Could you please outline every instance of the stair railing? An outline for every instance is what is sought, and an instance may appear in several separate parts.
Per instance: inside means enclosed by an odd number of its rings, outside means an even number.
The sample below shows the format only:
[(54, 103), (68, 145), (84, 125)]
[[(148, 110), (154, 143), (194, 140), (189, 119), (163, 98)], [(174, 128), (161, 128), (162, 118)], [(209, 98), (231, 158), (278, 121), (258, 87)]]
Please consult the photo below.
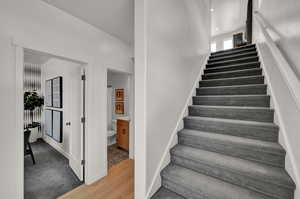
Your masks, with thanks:
[(255, 11), (254, 13), (255, 19), (262, 33), (266, 40), (266, 43), (270, 49), (273, 56), (278, 64), (278, 67), (280, 71), (283, 76), (286, 83), (290, 91), (293, 96), (296, 103), (299, 109), (300, 109), (300, 83), (299, 79), (286, 59), (272, 38), (267, 29), (271, 29), (268, 24), (259, 11)]

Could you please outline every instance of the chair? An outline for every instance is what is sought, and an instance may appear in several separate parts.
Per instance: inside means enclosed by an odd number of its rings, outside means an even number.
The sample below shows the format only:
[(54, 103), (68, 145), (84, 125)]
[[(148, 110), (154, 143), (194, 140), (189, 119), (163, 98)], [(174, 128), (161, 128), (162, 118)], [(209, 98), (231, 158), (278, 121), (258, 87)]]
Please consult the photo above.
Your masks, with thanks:
[(24, 156), (29, 155), (31, 155), (32, 160), (33, 164), (35, 164), (35, 160), (32, 150), (31, 146), (29, 142), (29, 140), (31, 132), (30, 130), (25, 130), (24, 133)]

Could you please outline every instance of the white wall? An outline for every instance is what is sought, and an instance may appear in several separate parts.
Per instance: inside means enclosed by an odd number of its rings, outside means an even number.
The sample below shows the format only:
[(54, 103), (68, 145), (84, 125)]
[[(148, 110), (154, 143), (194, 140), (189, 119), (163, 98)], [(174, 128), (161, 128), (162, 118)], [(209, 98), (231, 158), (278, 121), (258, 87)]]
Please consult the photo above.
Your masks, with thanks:
[[(82, 115), (80, 113), (82, 109), (82, 105), (81, 98), (78, 100), (74, 100), (81, 96), (81, 87), (74, 89), (74, 85), (81, 85), (81, 66), (80, 64), (55, 58), (53, 58), (48, 61), (42, 66), (42, 92), (45, 97), (45, 81), (60, 76), (63, 78), (63, 108), (60, 109), (56, 108), (52, 108), (44, 107), (44, 111), (46, 109), (58, 110), (63, 111), (63, 139), (62, 143), (57, 142), (50, 137), (44, 134), (43, 135), (44, 140), (55, 148), (68, 158), (69, 158), (70, 154), (70, 146), (71, 142), (70, 138), (71, 130), (71, 126), (66, 126), (66, 122), (71, 122), (72, 127), (76, 125), (75, 123), (74, 125), (75, 117), (78, 118), (79, 121)], [(79, 132), (81, 131), (80, 124), (79, 126)], [(78, 103), (72, 103), (72, 101), (76, 101)], [(80, 148), (80, 144), (78, 147)], [(73, 114), (76, 113), (76, 115)]]
[(245, 37), (245, 28), (240, 28), (234, 31), (230, 31), (232, 32), (222, 34), (212, 37), (211, 42), (212, 43), (216, 43), (216, 51), (219, 51), (224, 50), (224, 41), (229, 40), (229, 39), (233, 40), (233, 35), (237, 33), (243, 32)]
[(261, 1), (257, 0), (255, 3), (256, 10), (258, 10), (261, 16), (265, 21), (268, 28), (268, 32), (271, 36), (272, 40), (276, 42), (277, 46), (290, 66), (279, 66), (274, 56), (271, 52), (271, 49), (266, 45), (266, 41), (264, 37), (261, 33), (257, 23), (254, 23), (254, 40), (259, 43), (259, 47), (264, 63), (265, 71), (264, 71), (269, 78), (269, 88), (271, 88), (272, 100), (274, 101), (276, 121), (280, 126), (280, 132), (279, 141), (287, 151), (286, 160), (286, 168), (288, 172), (292, 177), (296, 184), (295, 198), (300, 198), (300, 157), (299, 142), (300, 138), (299, 134), (300, 124), (299, 126), (300, 110), (293, 92), (291, 92), (290, 87), (287, 83), (286, 77), (284, 75), (279, 69), (281, 67), (291, 67), (298, 79), (294, 79), (299, 82), (300, 62), (299, 54), (300, 46), (300, 30), (299, 26), (300, 18), (300, 2), (295, 0), (288, 0), (284, 2), (277, 0), (267, 0)]
[(269, 90), (271, 96), (272, 103), (271, 103), (275, 110), (275, 123), (279, 125), (280, 129), (279, 136), (279, 143), (287, 150), (285, 168), (291, 176), (297, 185), (297, 189), (295, 194), (295, 198), (300, 198), (299, 179), (299, 168), (300, 162), (299, 143), (300, 137), (299, 133), (300, 125), (299, 123), (300, 111), (297, 107), (297, 105), (286, 83), (270, 50), (266, 44), (262, 43), (258, 45), (261, 58), (264, 68), (264, 72), (266, 77)]
[[(209, 52), (210, 44), (210, 0), (167, 0), (163, 1), (157, 0), (152, 0), (148, 2), (145, 13), (147, 18), (146, 27), (147, 28), (146, 37), (148, 46), (146, 56), (147, 61), (146, 74), (146, 122), (147, 144), (146, 189), (148, 189), (154, 177), (155, 170), (159, 167), (159, 163), (170, 139), (180, 114), (184, 108), (185, 103), (199, 72), (203, 55)], [(141, 86), (140, 83), (136, 82), (136, 86)]]
[(98, 179), (106, 174), (106, 115), (105, 111), (106, 103), (106, 96), (102, 94), (106, 92), (106, 79), (107, 67), (113, 68), (123, 71), (133, 71), (132, 58), (132, 50), (125, 45), (119, 40), (49, 5), (38, 0), (29, 0), (25, 1), (13, 0), (1, 0), (0, 5), (0, 64), (1, 68), (0, 81), (1, 92), (6, 94), (1, 97), (0, 109), (1, 107), (0, 119), (2, 131), (2, 138), (0, 142), (1, 172), (1, 176), (5, 181), (0, 182), (0, 195), (4, 198), (19, 199), (23, 197), (23, 186), (22, 143), (20, 133), (22, 133), (22, 129), (16, 129), (16, 118), (18, 118), (17, 112), (16, 102), (21, 100), (16, 98), (16, 92), (20, 93), (21, 88), (16, 86), (16, 59), (15, 52), (16, 48), (12, 43), (13, 38), (20, 45), (24, 45), (30, 48), (46, 52), (81, 61), (87, 62), (89, 67), (87, 71), (87, 110), (87, 176), (86, 181), (90, 183)]
[(299, 57), (300, 46), (300, 1), (296, 0), (287, 0), (283, 2), (279, 0), (260, 0), (259, 3), (260, 8), (258, 9), (264, 18), (268, 22), (269, 27), (273, 30), (271, 32), (273, 38), (276, 42), (281, 51), (285, 56), (295, 72), (300, 79), (300, 55)]

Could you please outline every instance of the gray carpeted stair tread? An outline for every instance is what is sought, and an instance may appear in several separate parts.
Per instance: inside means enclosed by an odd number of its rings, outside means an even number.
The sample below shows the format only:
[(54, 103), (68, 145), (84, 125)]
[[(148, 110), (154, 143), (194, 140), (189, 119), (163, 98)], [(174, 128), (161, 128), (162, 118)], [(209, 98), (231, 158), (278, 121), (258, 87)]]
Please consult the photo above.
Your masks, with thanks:
[(229, 78), (234, 78), (246, 76), (257, 76), (262, 75), (262, 69), (260, 68), (252, 68), (250, 69), (237, 70), (231, 71), (218, 72), (212, 73), (206, 73), (203, 75), (202, 76), (202, 80), (222, 79)]
[(184, 118), (184, 128), (209, 132), (236, 136), (254, 139), (266, 141), (273, 141), (273, 142), (277, 141), (279, 128), (278, 126), (272, 123), (260, 122), (250, 121), (236, 120), (228, 119), (212, 118), (204, 117), (188, 116)]
[(210, 139), (210, 140), (226, 142), (231, 146), (238, 145), (245, 147), (257, 152), (263, 151), (268, 153), (280, 155), (285, 155), (285, 151), (283, 147), (279, 144), (275, 142), (263, 141), (259, 140), (251, 139), (235, 136), (230, 135), (213, 133), (209, 132), (205, 132), (196, 130), (187, 129), (183, 129), (177, 133), (180, 136), (184, 136), (196, 139)]
[(240, 109), (252, 109), (267, 110), (275, 110), (268, 107), (256, 107), (252, 106), (254, 107), (250, 106), (223, 106), (219, 105), (221, 106), (207, 105), (191, 105), (191, 107), (200, 107), (207, 108), (205, 107), (210, 108), (226, 108), (231, 109), (229, 108)]
[(184, 168), (176, 165), (171, 164), (162, 171), (163, 186), (181, 195), (183, 195), (187, 198), (200, 199), (258, 199), (272, 199), (272, 198), (262, 194), (225, 182), (212, 177), (207, 176), (189, 169)]
[(244, 46), (236, 48), (225, 50), (223, 50), (211, 53), (211, 56), (220, 55), (227, 53), (230, 53), (234, 52), (238, 53), (242, 52), (246, 50), (251, 50), (256, 49), (256, 46), (254, 45), (246, 45), (248, 46)]
[(219, 134), (208, 132), (194, 130), (188, 129), (184, 129), (178, 132), (178, 140), (180, 144), (196, 148), (219, 153), (247, 160), (249, 160), (269, 165), (277, 167), (284, 167), (285, 163), (285, 151), (278, 143), (265, 141), (257, 140), (234, 136), (223, 134)]
[(263, 122), (273, 122), (274, 116), (274, 110), (269, 108), (257, 107), (250, 107), (228, 106), (206, 106), (196, 105), (192, 105), (188, 107), (190, 116), (212, 117), (218, 118), (231, 119), (245, 120)]
[(220, 61), (211, 63), (209, 63), (205, 66), (208, 68), (212, 67), (223, 66), (235, 64), (242, 63), (252, 62), (259, 61), (259, 60), (258, 56), (251, 56), (253, 57), (248, 57), (236, 59), (228, 60), (224, 61)]
[(268, 122), (264, 122), (248, 121), (241, 120), (229, 119), (212, 118), (204, 117), (188, 116), (184, 118), (187, 119), (200, 120), (213, 121), (217, 122), (220, 121), (228, 123), (241, 124), (256, 126), (262, 126), (276, 128), (278, 129), (278, 126), (276, 124)]
[(210, 176), (215, 177), (221, 180), (246, 188), (280, 199), (292, 199), (293, 193), (295, 186), (291, 178), (284, 169), (254, 162), (221, 154), (182, 145), (176, 145), (171, 151), (171, 157), (172, 163), (201, 173)]
[(227, 86), (207, 87), (201, 87), (196, 89), (196, 92), (197, 96), (202, 95), (249, 95), (253, 94), (258, 95), (267, 94), (267, 85), (263, 84), (252, 84), (250, 85), (241, 85)]
[(222, 57), (210, 58), (208, 61), (209, 63), (217, 61), (224, 60), (239, 58), (248, 57), (257, 56), (257, 52), (256, 51), (252, 51), (250, 52), (240, 53), (238, 54), (230, 55)]
[(209, 58), (211, 59), (220, 57), (224, 57), (233, 55), (238, 54), (249, 52), (257, 52), (256, 48), (254, 47), (246, 49), (235, 50), (237, 51), (226, 52), (215, 54), (211, 54)]
[(217, 67), (207, 68), (204, 70), (204, 74), (214, 73), (221, 72), (226, 72), (240, 70), (252, 69), (259, 68), (260, 66), (260, 62), (250, 62), (248, 63), (237, 64), (221, 67)]
[(185, 199), (185, 198), (167, 189), (162, 187), (163, 188), (161, 188), (150, 198), (153, 199)]
[(270, 96), (266, 95), (212, 95), (206, 96), (202, 95), (204, 96), (194, 96), (193, 99), (193, 104), (196, 105), (213, 105), (217, 106), (221, 105), (226, 106), (246, 106), (265, 107), (269, 107), (270, 105)]
[(171, 150), (171, 154), (174, 155), (196, 161), (196, 162), (200, 162), (208, 164), (212, 166), (217, 166), (229, 170), (233, 172), (239, 173), (252, 178), (288, 188), (295, 189), (295, 184), (291, 178), (283, 168), (274, 167), (263, 164), (258, 163), (251, 161), (238, 158), (213, 152), (202, 150), (187, 146), (181, 145), (177, 145)]
[(199, 84), (200, 87), (206, 87), (225, 86), (241, 85), (258, 84), (264, 84), (264, 76), (260, 75), (255, 75), (257, 76), (250, 76), (234, 77), (228, 78), (212, 79), (208, 79), (200, 81)]

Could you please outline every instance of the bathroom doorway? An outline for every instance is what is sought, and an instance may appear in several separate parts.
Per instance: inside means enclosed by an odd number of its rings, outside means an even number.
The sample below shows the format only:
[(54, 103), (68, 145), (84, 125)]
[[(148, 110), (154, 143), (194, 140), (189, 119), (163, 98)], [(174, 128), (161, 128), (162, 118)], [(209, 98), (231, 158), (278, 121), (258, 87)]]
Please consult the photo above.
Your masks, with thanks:
[(125, 160), (134, 157), (130, 157), (133, 152), (133, 145), (132, 118), (132, 99), (133, 87), (131, 75), (126, 73), (110, 70), (108, 70), (107, 73), (107, 168), (109, 169)]

